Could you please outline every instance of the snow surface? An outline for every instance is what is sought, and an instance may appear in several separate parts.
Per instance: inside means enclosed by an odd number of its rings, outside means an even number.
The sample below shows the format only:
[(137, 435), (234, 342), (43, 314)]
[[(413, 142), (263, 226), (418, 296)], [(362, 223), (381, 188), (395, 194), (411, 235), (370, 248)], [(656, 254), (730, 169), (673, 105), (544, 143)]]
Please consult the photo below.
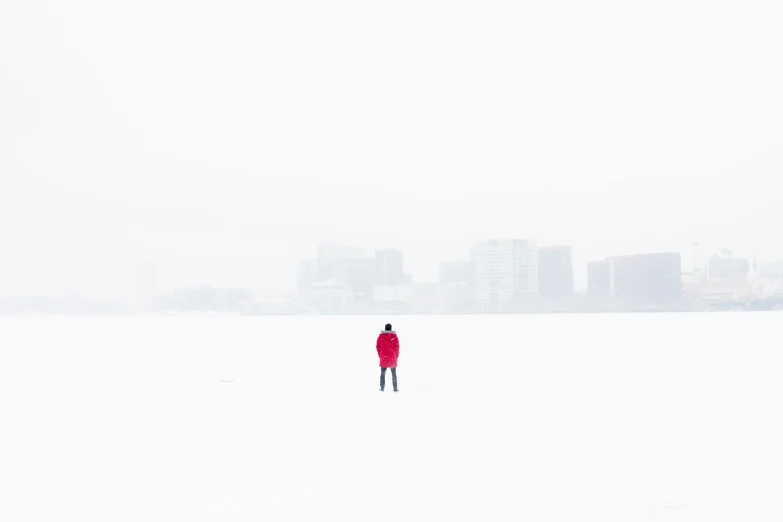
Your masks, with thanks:
[[(23, 521), (426, 521), (783, 521), (783, 421), (783, 387), (779, 313), (711, 314), (579, 315), (480, 317), (370, 317), (0, 318), (0, 521)], [(391, 320), (401, 337), (400, 394), (379, 393), (375, 337), (385, 321)]]

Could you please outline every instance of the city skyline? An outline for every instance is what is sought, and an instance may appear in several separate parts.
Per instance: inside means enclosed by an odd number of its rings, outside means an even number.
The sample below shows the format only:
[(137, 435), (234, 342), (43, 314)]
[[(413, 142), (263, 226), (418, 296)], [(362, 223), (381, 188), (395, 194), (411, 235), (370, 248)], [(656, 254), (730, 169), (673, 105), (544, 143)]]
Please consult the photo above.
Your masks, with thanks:
[[(730, 249), (722, 249), (709, 256), (703, 265), (687, 267), (680, 252), (651, 252), (611, 256), (585, 264), (588, 284), (584, 291), (575, 289), (572, 248), (566, 245), (541, 246), (529, 239), (501, 238), (474, 242), (468, 258), (441, 260), (437, 282), (424, 282), (404, 273), (404, 254), (401, 250), (383, 249), (365, 255), (366, 248), (332, 243), (318, 246), (318, 259), (303, 261), (302, 266), (314, 267), (332, 265), (332, 270), (299, 274), (298, 307), (302, 310), (317, 310), (328, 313), (354, 313), (388, 311), (460, 313), (550, 311), (593, 311), (661, 309), (686, 310), (702, 307), (777, 306), (782, 290), (778, 273), (780, 263), (762, 264), (760, 273), (758, 261), (736, 257)], [(380, 260), (388, 270), (388, 258), (393, 259), (395, 277), (377, 269)], [(692, 241), (693, 259), (701, 259), (700, 242)], [(339, 266), (350, 267), (368, 266), (369, 270), (341, 272)]]
[[(248, 279), (198, 276), (187, 279), (178, 277), (176, 268), (152, 259), (145, 259), (127, 267), (128, 273), (120, 274), (119, 280), (125, 279), (125, 285), (117, 284), (117, 288), (125, 286), (121, 292), (94, 292), (74, 287), (59, 293), (9, 292), (7, 287), (0, 289), (0, 297), (7, 298), (32, 297), (41, 298), (79, 298), (117, 301), (123, 303), (135, 303), (140, 297), (139, 272), (155, 266), (154, 287), (162, 293), (170, 292), (185, 288), (207, 286), (231, 288), (247, 288), (259, 295), (274, 294), (294, 294), (298, 287), (296, 268), (308, 255), (294, 261), (293, 267), (285, 265), (281, 273), (274, 276), (279, 284), (271, 285), (259, 283), (257, 277)], [(390, 248), (389, 243), (376, 243), (379, 247), (331, 241), (316, 243), (310, 247), (317, 249), (328, 244), (357, 249), (357, 253), (373, 255), (376, 250), (398, 250), (404, 252), (409, 273), (417, 283), (433, 283), (438, 281), (440, 264), (445, 261), (470, 260), (470, 250), (481, 240), (466, 240), (458, 243), (465, 246), (464, 251), (449, 250), (457, 253), (450, 256), (435, 253), (429, 256), (425, 263), (413, 251), (413, 255), (402, 248)], [(696, 261), (700, 270), (705, 269), (711, 255), (730, 250), (736, 257), (759, 263), (772, 263), (780, 261), (783, 257), (764, 259), (754, 253), (765, 248), (726, 248), (726, 244), (716, 243), (720, 246), (709, 251), (701, 241), (694, 248), (694, 240), (690, 240), (686, 250), (658, 250), (678, 252), (682, 259), (682, 272), (692, 272)], [(589, 257), (572, 247), (572, 257), (574, 288), (577, 293), (585, 293), (588, 289), (588, 264), (608, 258), (641, 254), (646, 251), (621, 252), (612, 251), (606, 254)], [(546, 243), (538, 241), (538, 246), (544, 248), (557, 246), (557, 243)]]

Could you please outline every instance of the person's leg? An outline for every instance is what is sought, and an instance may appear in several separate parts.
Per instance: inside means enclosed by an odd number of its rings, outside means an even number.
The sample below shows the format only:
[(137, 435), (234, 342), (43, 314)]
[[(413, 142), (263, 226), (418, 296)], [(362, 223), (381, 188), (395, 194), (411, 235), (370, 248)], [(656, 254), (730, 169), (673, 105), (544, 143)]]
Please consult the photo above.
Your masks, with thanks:
[(381, 368), (380, 385), (380, 389), (383, 391), (385, 387), (385, 380), (386, 368)]
[(391, 368), (391, 370), (393, 385), (394, 391), (397, 391), (398, 389), (396, 368)]

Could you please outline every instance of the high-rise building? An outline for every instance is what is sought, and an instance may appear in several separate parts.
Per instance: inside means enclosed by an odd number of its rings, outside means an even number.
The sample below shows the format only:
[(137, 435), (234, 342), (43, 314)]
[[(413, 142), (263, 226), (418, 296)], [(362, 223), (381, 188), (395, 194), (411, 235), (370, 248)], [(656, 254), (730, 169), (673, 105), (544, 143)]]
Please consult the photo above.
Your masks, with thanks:
[(318, 280), (321, 281), (327, 280), (335, 277), (335, 265), (338, 261), (347, 259), (360, 258), (364, 256), (364, 251), (362, 247), (355, 247), (342, 245), (335, 243), (324, 243), (319, 245), (318, 254)]
[(548, 297), (564, 297), (573, 295), (574, 291), (574, 285), (571, 248), (567, 246), (555, 246), (551, 247), (538, 248), (538, 290), (540, 295)]
[(682, 297), (682, 267), (680, 254), (667, 252), (626, 256), (609, 257), (606, 261), (588, 264), (588, 294), (597, 297), (613, 297), (629, 305), (662, 306), (678, 303)]
[(500, 308), (502, 304), (512, 302), (514, 295), (514, 278), (513, 249), (510, 241), (493, 240), (479, 243), (473, 247), (472, 255), (475, 268), (475, 291), (477, 304), (484, 308)]
[(538, 256), (536, 243), (531, 241), (517, 239), (512, 241), (514, 276), (514, 299), (524, 299), (532, 295), (537, 294), (539, 290), (538, 283)]
[(405, 275), (403, 265), (403, 251), (392, 249), (385, 249), (375, 251), (375, 272), (376, 284), (380, 286), (391, 286), (407, 284), (411, 284), (411, 278)]
[(681, 254), (672, 252), (616, 257), (610, 258), (611, 270), (611, 292), (613, 296), (630, 303), (650, 305), (666, 305), (676, 303), (682, 299), (682, 271)]
[(535, 242), (515, 239), (513, 240), (493, 240), (477, 243), (472, 250), (472, 258), (475, 270), (475, 292), (477, 304), (484, 309), (500, 309), (515, 301), (537, 293), (538, 289), (538, 256)]
[(356, 303), (365, 304), (373, 299), (375, 280), (375, 260), (371, 258), (363, 258), (350, 258), (337, 261), (334, 266), (334, 276), (336, 280), (345, 285), (347, 285), (354, 291), (354, 300)]
[(446, 261), (439, 264), (439, 281), (437, 287), (438, 294), (436, 308), (442, 311), (462, 312), (472, 310), (475, 305), (475, 267), (473, 261)]

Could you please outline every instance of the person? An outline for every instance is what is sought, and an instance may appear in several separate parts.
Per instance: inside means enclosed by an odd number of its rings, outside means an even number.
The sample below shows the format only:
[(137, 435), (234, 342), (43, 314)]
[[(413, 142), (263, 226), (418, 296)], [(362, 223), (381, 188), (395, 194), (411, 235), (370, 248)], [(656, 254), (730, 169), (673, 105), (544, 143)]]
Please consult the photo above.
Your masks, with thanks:
[(392, 380), (394, 392), (398, 392), (398, 386), (396, 369), (400, 350), (399, 341), (396, 333), (392, 328), (392, 324), (386, 324), (384, 330), (379, 335), (376, 344), (376, 348), (380, 361), (381, 372), (380, 381), (380, 391), (384, 392), (385, 386), (386, 369), (391, 369)]

